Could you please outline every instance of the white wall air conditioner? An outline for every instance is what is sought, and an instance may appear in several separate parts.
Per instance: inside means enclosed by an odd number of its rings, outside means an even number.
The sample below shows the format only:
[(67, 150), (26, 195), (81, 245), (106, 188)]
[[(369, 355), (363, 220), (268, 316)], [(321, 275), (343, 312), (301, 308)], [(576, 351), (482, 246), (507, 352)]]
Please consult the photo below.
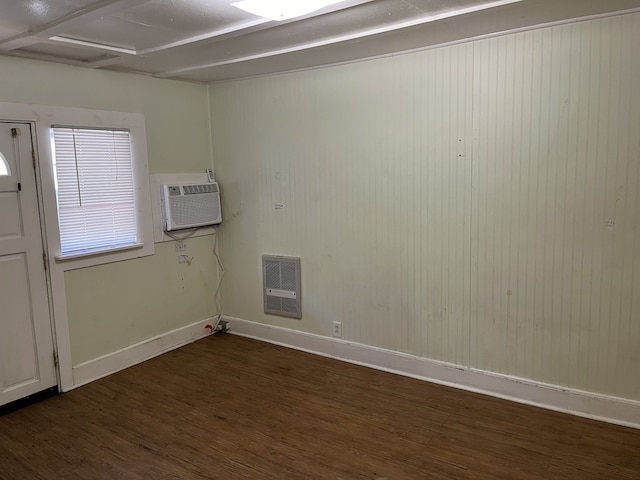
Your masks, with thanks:
[(216, 182), (200, 184), (161, 184), (161, 194), (164, 231), (168, 231), (220, 224), (222, 220), (219, 186)]

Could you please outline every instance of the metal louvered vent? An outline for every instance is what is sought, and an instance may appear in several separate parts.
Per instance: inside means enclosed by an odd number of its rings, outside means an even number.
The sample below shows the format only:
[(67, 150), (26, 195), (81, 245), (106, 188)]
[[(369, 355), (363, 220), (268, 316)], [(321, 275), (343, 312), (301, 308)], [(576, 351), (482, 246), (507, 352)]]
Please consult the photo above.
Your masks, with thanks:
[(294, 257), (272, 256), (265, 255), (262, 257), (263, 269), (263, 274), (264, 308), (265, 313), (296, 318), (302, 318), (301, 300), (300, 259)]

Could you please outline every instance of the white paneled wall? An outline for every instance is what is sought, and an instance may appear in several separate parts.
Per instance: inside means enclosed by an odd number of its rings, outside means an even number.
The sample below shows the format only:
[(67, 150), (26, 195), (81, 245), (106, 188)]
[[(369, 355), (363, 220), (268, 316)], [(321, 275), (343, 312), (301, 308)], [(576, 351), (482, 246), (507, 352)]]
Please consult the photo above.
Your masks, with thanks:
[[(220, 228), (222, 256), (228, 269), (223, 292), (224, 311), (228, 315), (330, 336), (332, 320), (342, 321), (344, 339), (462, 365), (632, 399), (640, 399), (640, 92), (640, 15), (635, 14), (530, 31), (367, 62), (210, 86), (216, 173), (222, 188), (225, 224)], [(303, 320), (286, 319), (262, 314), (261, 254), (299, 255), (302, 259)]]

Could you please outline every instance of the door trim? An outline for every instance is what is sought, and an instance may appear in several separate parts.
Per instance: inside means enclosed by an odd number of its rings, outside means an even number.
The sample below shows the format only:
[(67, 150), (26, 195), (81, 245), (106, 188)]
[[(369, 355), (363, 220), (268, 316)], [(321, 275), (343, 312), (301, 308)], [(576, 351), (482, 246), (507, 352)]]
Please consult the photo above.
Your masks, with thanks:
[[(31, 137), (35, 166), (34, 170), (39, 214), (41, 237), (45, 256), (43, 260), (46, 266), (46, 270), (45, 274), (50, 318), (53, 340), (54, 354), (57, 360), (55, 367), (57, 375), (58, 385), (58, 390), (62, 391), (62, 373), (60, 357), (60, 344), (62, 339), (66, 340), (70, 355), (70, 344), (68, 328), (66, 328), (66, 336), (57, 334), (59, 326), (56, 321), (54, 302), (53, 279), (50, 258), (50, 251), (46, 226), (46, 218), (47, 214), (45, 208), (46, 203), (50, 203), (48, 198), (45, 204), (44, 182), (42, 180), (41, 164), (38, 143), (38, 127), (36, 121), (26, 121), (30, 126)], [(62, 286), (64, 292), (64, 283)]]

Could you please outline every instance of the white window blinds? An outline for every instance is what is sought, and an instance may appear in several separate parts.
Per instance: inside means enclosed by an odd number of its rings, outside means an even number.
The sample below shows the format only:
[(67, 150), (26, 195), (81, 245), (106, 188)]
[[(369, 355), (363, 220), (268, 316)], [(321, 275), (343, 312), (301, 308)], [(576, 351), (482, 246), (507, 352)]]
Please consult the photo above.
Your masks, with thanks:
[(52, 130), (61, 246), (62, 257), (122, 248), (139, 244), (136, 212), (132, 151), (129, 131), (85, 128), (74, 128), (53, 126)]

